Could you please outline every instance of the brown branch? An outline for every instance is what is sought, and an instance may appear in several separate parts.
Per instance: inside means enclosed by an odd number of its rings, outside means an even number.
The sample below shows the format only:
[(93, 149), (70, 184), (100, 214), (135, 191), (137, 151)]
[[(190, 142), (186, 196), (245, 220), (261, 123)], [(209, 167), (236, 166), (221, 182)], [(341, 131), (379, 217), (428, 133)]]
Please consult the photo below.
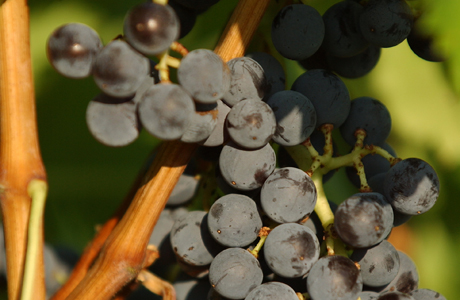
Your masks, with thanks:
[[(7, 261), (8, 293), (8, 299), (13, 300), (19, 299), (21, 292), (24, 266), (27, 243), (27, 233), (31, 202), (27, 189), (30, 182), (34, 179), (46, 180), (46, 175), (39, 148), (36, 122), (34, 89), (30, 56), (29, 37), (29, 14), (26, 0), (8, 0), (1, 3), (0, 10), (0, 153), (0, 197), (5, 235)], [(34, 299), (45, 299), (45, 293), (42, 246), (43, 242), (43, 223), (40, 227), (41, 244), (39, 248), (34, 291)]]
[[(196, 145), (173, 142), (168, 142), (163, 144), (149, 172), (148, 180), (137, 192), (128, 210), (108, 238), (99, 256), (88, 273), (67, 299), (110, 299), (116, 291), (120, 290), (125, 284), (133, 280), (142, 269), (145, 264), (147, 242), (161, 212), (164, 207), (171, 192), (196, 148)], [(248, 1), (241, 0), (235, 11), (224, 35), (228, 37), (222, 39), (215, 51), (226, 60), (243, 55), (246, 47), (262, 16), (269, 1), (252, 0)], [(261, 7), (261, 2), (266, 4)], [(250, 15), (245, 11), (250, 10)]]

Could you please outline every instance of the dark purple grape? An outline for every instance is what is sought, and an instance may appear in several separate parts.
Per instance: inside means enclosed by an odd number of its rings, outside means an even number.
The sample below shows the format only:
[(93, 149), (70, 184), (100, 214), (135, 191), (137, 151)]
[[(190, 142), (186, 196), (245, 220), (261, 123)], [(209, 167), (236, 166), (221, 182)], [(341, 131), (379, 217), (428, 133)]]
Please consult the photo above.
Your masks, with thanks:
[(426, 162), (417, 158), (409, 158), (399, 162), (387, 172), (384, 183), (384, 192), (387, 199), (391, 204), (395, 210), (408, 215), (418, 215), (424, 213), (433, 207), (439, 195), (439, 179), (434, 169)]
[(167, 50), (170, 46), (179, 36), (179, 21), (175, 12), (169, 5), (164, 5), (151, 2), (145, 2), (134, 7), (126, 14), (124, 22), (124, 35), (129, 44), (140, 52), (147, 55), (157, 55)]
[(274, 46), (279, 51), (281, 55), (289, 59), (296, 60), (303, 60), (314, 54), (320, 47), (324, 37), (324, 24), (320, 14), (315, 8), (304, 4), (291, 4), (283, 8), (279, 11), (272, 24), (271, 35)]

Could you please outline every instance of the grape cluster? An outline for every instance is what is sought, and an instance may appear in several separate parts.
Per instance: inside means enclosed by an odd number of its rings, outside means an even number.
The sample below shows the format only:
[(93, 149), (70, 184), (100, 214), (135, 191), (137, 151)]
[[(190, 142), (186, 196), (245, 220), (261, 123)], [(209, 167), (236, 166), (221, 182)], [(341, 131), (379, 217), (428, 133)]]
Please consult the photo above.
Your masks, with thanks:
[[(76, 79), (91, 75), (102, 92), (90, 102), (87, 112), (88, 127), (97, 140), (109, 146), (124, 146), (134, 141), (143, 127), (156, 138), (200, 144), (199, 149), (174, 189), (149, 241), (158, 248), (161, 258), (150, 267), (152, 271), (173, 281), (179, 299), (311, 299), (316, 300), (413, 299), (444, 298), (431, 290), (418, 289), (418, 274), (415, 265), (407, 255), (397, 250), (386, 240), (394, 227), (433, 208), (439, 194), (439, 180), (433, 168), (426, 162), (417, 158), (399, 159), (387, 141), (391, 128), (391, 113), (380, 100), (370, 97), (351, 99), (347, 88), (340, 76), (352, 78), (364, 76), (377, 64), (381, 47), (393, 47), (411, 36), (414, 53), (432, 61), (431, 42), (417, 43), (417, 35), (411, 33), (417, 18), (405, 0), (342, 1), (334, 5), (322, 16), (311, 6), (300, 4), (286, 5), (274, 18), (271, 31), (274, 48), (285, 58), (297, 61), (308, 70), (298, 77), (289, 90), (285, 89), (285, 76), (283, 68), (276, 58), (266, 53), (253, 53), (224, 62), (218, 55), (206, 48), (184, 52), (176, 41), (190, 25), (194, 15), (183, 16), (192, 7), (203, 11), (216, 1), (176, 1), (170, 4), (144, 3), (132, 8), (125, 17), (124, 35), (103, 46), (95, 31), (82, 24), (67, 24), (57, 29), (48, 40), (48, 53), (51, 64), (63, 75)], [(336, 207), (327, 201), (322, 184), (340, 167), (346, 167), (348, 177), (360, 190)], [(332, 139), (339, 135), (350, 147), (340, 154)], [(177, 84), (169, 81), (168, 66), (177, 67)], [(184, 56), (179, 62), (167, 54), (170, 48), (181, 52)], [(182, 274), (170, 277), (178, 264)], [(158, 62), (151, 61), (149, 56), (157, 56)]]

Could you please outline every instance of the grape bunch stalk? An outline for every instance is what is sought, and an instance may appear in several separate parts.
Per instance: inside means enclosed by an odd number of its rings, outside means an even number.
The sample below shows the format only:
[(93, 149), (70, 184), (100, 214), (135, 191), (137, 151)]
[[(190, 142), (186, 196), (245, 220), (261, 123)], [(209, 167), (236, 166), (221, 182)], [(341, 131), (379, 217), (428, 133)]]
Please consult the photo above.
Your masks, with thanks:
[[(110, 147), (122, 147), (134, 142), (143, 129), (162, 142), (152, 153), (120, 208), (99, 230), (76, 264), (60, 267), (63, 285), (49, 282), (57, 277), (52, 271), (42, 283), (43, 267), (52, 263), (42, 260), (43, 242), (42, 216), (47, 190), (46, 176), (34, 134), (25, 137), (34, 145), (35, 154), (22, 153), (37, 164), (30, 174), (20, 174), (28, 185), (23, 204), (28, 213), (15, 223), (12, 211), (20, 211), (19, 204), (12, 205), (7, 192), (2, 200), (6, 244), (14, 245), (22, 253), (12, 258), (12, 250), (7, 250), (9, 295), (11, 299), (83, 299), (140, 299), (139, 284), (163, 299), (311, 299), (315, 300), (396, 299), (446, 299), (435, 291), (418, 288), (419, 275), (413, 260), (387, 241), (394, 228), (432, 209), (439, 195), (439, 180), (434, 168), (419, 158), (399, 158), (387, 142), (392, 125), (390, 112), (381, 101), (370, 96), (352, 99), (342, 78), (357, 78), (368, 74), (378, 62), (381, 49), (395, 46), (407, 39), (415, 54), (431, 62), (444, 59), (433, 48), (431, 38), (415, 33), (415, 24), (421, 12), (403, 0), (342, 1), (332, 6), (321, 16), (315, 8), (303, 3), (285, 4), (273, 18), (271, 29), (272, 53), (245, 51), (270, 1), (240, 1), (215, 49), (186, 49), (178, 40), (190, 31), (197, 16), (219, 1), (155, 0), (137, 4), (126, 13), (122, 33), (104, 45), (96, 31), (82, 23), (67, 23), (52, 32), (47, 42), (47, 56), (54, 69), (63, 76), (75, 79), (92, 77), (100, 92), (87, 105), (86, 120), (90, 134), (99, 142)], [(346, 168), (348, 177), (359, 191), (336, 205), (328, 201), (323, 185), (341, 168)], [(284, 67), (274, 58), (273, 53), (297, 62), (307, 70), (286, 90)], [(335, 139), (341, 139), (349, 146), (338, 149)], [(9, 140), (16, 132), (9, 130), (0, 136)], [(177, 83), (170, 76), (170, 68), (177, 69)], [(33, 107), (33, 91), (28, 91), (29, 107)], [(5, 16), (10, 17), (25, 7), (18, 7)], [(12, 142), (2, 154), (17, 146)], [(25, 248), (19, 246), (29, 236)]]

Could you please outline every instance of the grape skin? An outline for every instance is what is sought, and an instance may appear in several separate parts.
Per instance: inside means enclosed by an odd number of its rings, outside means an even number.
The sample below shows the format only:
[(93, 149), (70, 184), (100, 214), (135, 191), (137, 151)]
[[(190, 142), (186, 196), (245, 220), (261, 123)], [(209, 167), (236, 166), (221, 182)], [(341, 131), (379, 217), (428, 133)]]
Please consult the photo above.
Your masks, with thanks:
[(359, 270), (351, 260), (342, 256), (333, 255), (321, 258), (314, 264), (307, 277), (307, 286), (308, 292), (313, 299), (330, 300), (356, 300), (363, 287), (362, 277)]
[(247, 150), (241, 149), (232, 143), (227, 143), (223, 148), (219, 158), (219, 166), (223, 177), (227, 182), (228, 184), (237, 189), (245, 191), (257, 189), (257, 188), (261, 187), (270, 174), (274, 171), (276, 163), (276, 158), (275, 153), (270, 144), (268, 144), (261, 148), (256, 150)]
[(222, 99), (231, 107), (243, 100), (248, 99), (255, 99), (262, 100), (268, 90), (268, 87), (265, 75), (264, 70), (256, 61), (248, 57), (239, 57), (230, 60), (227, 63), (231, 73), (230, 88), (225, 94)]
[(206, 104), (214, 103), (219, 99), (229, 90), (230, 86), (231, 73), (227, 65), (218, 55), (211, 51), (206, 49), (198, 49), (190, 52), (183, 58), (177, 72), (178, 81), (185, 90), (197, 101)]
[(415, 299), (413, 300), (434, 300), (432, 299), (439, 300), (446, 300), (446, 298), (444, 296), (437, 292), (429, 289), (418, 289), (413, 291), (409, 294)]
[(264, 254), (266, 263), (275, 274), (285, 277), (291, 278), (300, 277), (306, 274), (312, 267), (319, 257), (320, 252), (319, 243), (315, 234), (310, 228), (294, 223), (285, 223), (274, 228), (268, 235), (264, 245)]
[(117, 147), (125, 146), (135, 141), (139, 134), (140, 128), (140, 124), (137, 117), (137, 105), (132, 101), (128, 101), (120, 103), (120, 98), (115, 98), (101, 93), (88, 103), (86, 114), (86, 121), (89, 131), (95, 139), (106, 146)]
[(211, 285), (217, 292), (225, 297), (232, 299), (243, 299), (255, 288), (261, 284), (263, 279), (263, 274), (258, 261), (253, 255), (246, 250), (239, 248), (228, 248), (217, 255), (212, 262), (209, 271), (209, 278)]
[(283, 146), (293, 146), (298, 145), (305, 141), (313, 132), (316, 127), (317, 121), (317, 117), (315, 108), (311, 101), (305, 96), (299, 92), (286, 90), (275, 93), (267, 100), (267, 104), (272, 108), (276, 119), (276, 130), (273, 139), (275, 142)]
[(283, 68), (279, 61), (276, 58), (269, 54), (264, 52), (254, 52), (247, 55), (246, 56), (251, 58), (257, 62), (263, 69), (264, 74), (266, 79), (267, 87), (263, 100), (267, 100), (270, 96), (279, 91), (285, 90), (286, 80), (286, 76)]
[(385, 177), (384, 184), (384, 192), (387, 199), (391, 203), (395, 210), (408, 215), (418, 215), (424, 213), (433, 207), (439, 195), (439, 180), (437, 174), (431, 166), (423, 160), (416, 158), (409, 158), (399, 162), (388, 171)]
[(139, 105), (139, 117), (144, 127), (149, 133), (158, 138), (165, 140), (170, 140), (179, 139), (184, 133), (195, 111), (195, 106), (193, 101), (187, 93), (178, 84), (158, 84), (149, 88), (144, 94)]
[(125, 38), (129, 44), (140, 52), (146, 55), (157, 55), (167, 50), (174, 41), (178, 38), (180, 26), (179, 21), (175, 12), (169, 5), (164, 5), (151, 2), (145, 2), (134, 7), (125, 15), (124, 25), (123, 29)]
[(379, 244), (370, 248), (361, 248), (355, 250), (350, 258), (354, 261), (358, 262), (361, 268), (361, 272), (363, 279), (363, 283), (368, 286), (378, 287), (388, 284), (395, 278), (399, 270), (399, 257), (398, 253), (391, 243), (385, 240), (384, 240)]
[(105, 93), (113, 97), (126, 97), (133, 96), (137, 90), (141, 85), (148, 74), (150, 69), (150, 64), (148, 59), (136, 51), (127, 43), (121, 40), (114, 40), (99, 51), (95, 59), (93, 71), (93, 78), (98, 87)]
[(103, 46), (101, 41), (96, 31), (86, 25), (78, 23), (68, 23), (56, 29), (50, 36), (47, 42), (47, 57), (53, 67), (63, 76), (76, 79), (88, 77), (92, 72), (93, 63), (98, 52)]
[(250, 98), (239, 102), (230, 110), (226, 120), (226, 126), (231, 139), (240, 146), (246, 149), (255, 149), (263, 147), (271, 140), (276, 128), (276, 122), (275, 115), (269, 105), (257, 99)]
[(303, 60), (314, 54), (319, 48), (324, 38), (324, 24), (321, 16), (317, 10), (310, 6), (303, 4), (292, 4), (285, 7), (279, 11), (272, 23), (271, 35), (274, 46), (279, 51), (281, 55), (289, 59), (296, 60)]
[(386, 201), (383, 195), (376, 193), (358, 193), (350, 197), (340, 204), (335, 214), (335, 230), (342, 240), (347, 244), (357, 248), (370, 247), (380, 242), (390, 233), (394, 219), (392, 207)]
[(208, 216), (208, 227), (211, 234), (219, 243), (229, 247), (242, 247), (247, 246), (257, 239), (259, 232), (262, 227), (262, 221), (257, 210), (257, 207), (254, 201), (250, 198), (246, 196), (237, 194), (228, 194), (218, 199), (211, 207)]
[(277, 300), (281, 299), (286, 300), (297, 300), (299, 299), (293, 289), (287, 285), (283, 283), (279, 282), (268, 282), (259, 286), (251, 291), (245, 299), (246, 300)]
[(313, 211), (315, 207), (317, 198), (316, 188), (311, 178), (303, 171), (296, 168), (288, 167), (274, 171), (267, 179), (262, 187), (261, 194), (261, 204), (262, 208), (269, 218), (279, 223), (298, 222), (309, 216)]
[(321, 69), (314, 69), (306, 72), (298, 77), (293, 84), (291, 89), (304, 95), (310, 100), (314, 107), (316, 112), (317, 118), (316, 126), (317, 128), (324, 124), (333, 124), (335, 128), (341, 126), (347, 118), (351, 105), (349, 93), (347, 88), (343, 81), (337, 76), (329, 71)]

